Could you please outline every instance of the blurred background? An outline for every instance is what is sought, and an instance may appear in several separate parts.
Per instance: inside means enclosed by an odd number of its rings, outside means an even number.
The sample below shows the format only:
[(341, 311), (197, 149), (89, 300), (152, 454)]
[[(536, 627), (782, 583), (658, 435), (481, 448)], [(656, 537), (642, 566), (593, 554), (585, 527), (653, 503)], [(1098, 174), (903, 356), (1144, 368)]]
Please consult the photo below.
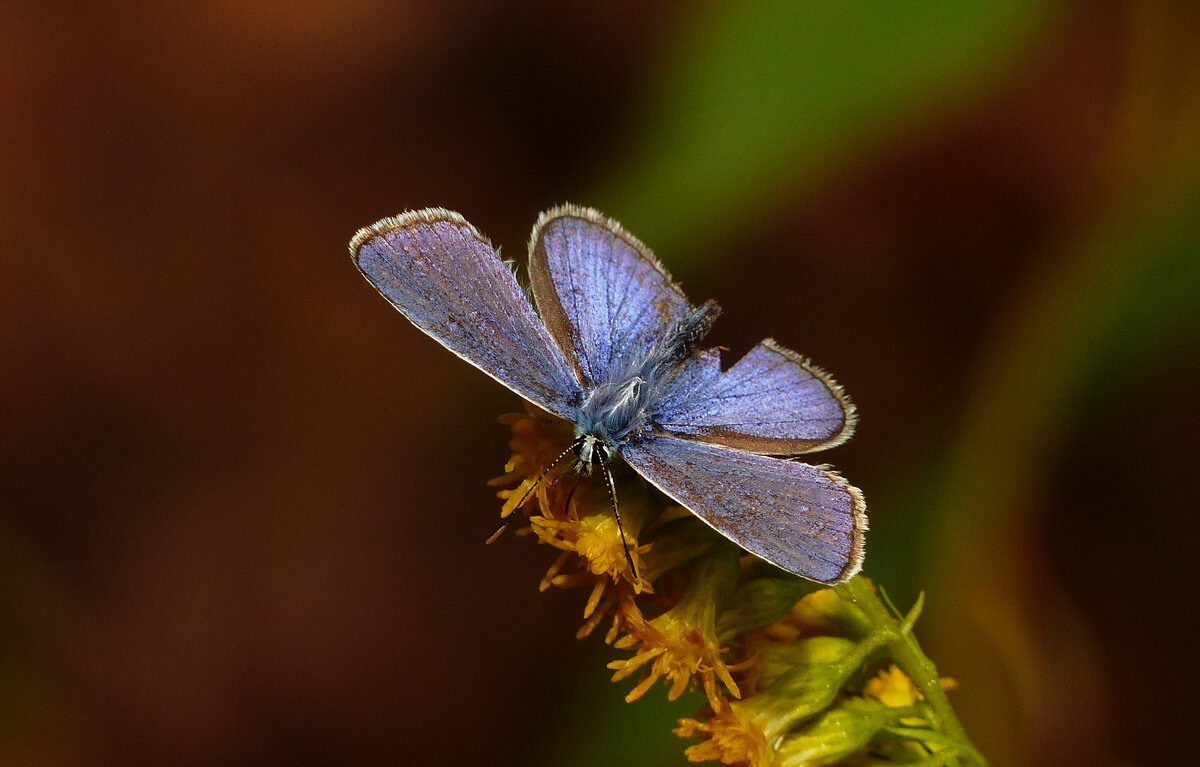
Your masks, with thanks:
[(928, 591), (919, 636), (943, 673), (961, 684), (951, 697), (977, 744), (998, 765), (1174, 765), (1194, 758), (1196, 664), (1182, 641), (1197, 589), (1196, 435), (1200, 414), (1200, 14), (1189, 2), (803, 3), (349, 2), (46, 3), (5, 0), (0, 14), (0, 763), (29, 765), (250, 764), (681, 765), (684, 745), (668, 729), (703, 704), (694, 696), (668, 706), (662, 687), (629, 706), (603, 666), (615, 653), (596, 639), (574, 640), (585, 594), (535, 590), (554, 553), (512, 537), (485, 548), (500, 506), (484, 481), (502, 472), (508, 433), (494, 419), (520, 401), (419, 333), (364, 283), (345, 252), (351, 234), (382, 216), (433, 205), (456, 209), (520, 261), (537, 212), (566, 200), (614, 215), (655, 250), (696, 301), (716, 297), (726, 310), (712, 337), (735, 359), (768, 334), (832, 370), (861, 408), (860, 428), (851, 443), (823, 456), (866, 492), (872, 515), (866, 569), (901, 605)]

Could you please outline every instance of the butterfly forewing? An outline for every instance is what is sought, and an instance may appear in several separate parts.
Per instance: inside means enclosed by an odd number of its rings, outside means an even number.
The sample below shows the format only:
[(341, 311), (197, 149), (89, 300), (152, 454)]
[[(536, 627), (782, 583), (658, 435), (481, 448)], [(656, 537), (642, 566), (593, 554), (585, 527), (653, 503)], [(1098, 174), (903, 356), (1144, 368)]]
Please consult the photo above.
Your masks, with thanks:
[(690, 310), (687, 300), (647, 248), (612, 221), (590, 209), (567, 206), (544, 213), (533, 230), (530, 247), (530, 270), (534, 296), (544, 322), (585, 384), (595, 385), (621, 375), (620, 365), (644, 359), (661, 339)]
[(656, 423), (665, 430), (679, 436), (764, 454), (791, 455), (834, 446), (848, 439), (855, 423), (853, 407), (838, 385), (827, 374), (798, 355), (768, 339), (758, 345), (728, 370), (716, 375), (712, 374), (712, 360), (698, 356), (684, 372), (700, 364), (709, 374), (698, 378), (700, 384), (670, 387)]
[(652, 435), (623, 445), (621, 454), (643, 477), (742, 548), (792, 573), (826, 583), (846, 581), (860, 569), (866, 525), (865, 505), (860, 492), (831, 471), (805, 464), (664, 435)]
[(491, 244), (458, 214), (439, 209), (426, 209), (383, 220), (359, 232), (351, 242), (351, 254), (362, 273), (389, 302), (425, 333), (526, 399), (564, 418), (573, 418), (580, 394), (579, 382), (512, 275)]

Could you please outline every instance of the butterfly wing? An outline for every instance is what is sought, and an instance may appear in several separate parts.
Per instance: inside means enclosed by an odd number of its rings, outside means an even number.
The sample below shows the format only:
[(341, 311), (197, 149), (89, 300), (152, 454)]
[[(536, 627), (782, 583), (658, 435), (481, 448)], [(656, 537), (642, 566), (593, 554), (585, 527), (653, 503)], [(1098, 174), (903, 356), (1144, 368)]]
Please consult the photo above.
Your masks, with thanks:
[(695, 356), (668, 387), (656, 424), (677, 436), (769, 455), (792, 455), (836, 446), (850, 437), (856, 420), (853, 405), (833, 378), (807, 360), (767, 338), (726, 371), (720, 373), (714, 350)]
[(579, 382), (510, 272), (488, 240), (458, 214), (441, 209), (427, 209), (388, 218), (358, 232), (350, 244), (351, 256), (368, 281), (403, 315), (444, 346), (534, 404), (565, 418), (574, 419), (581, 392)]
[(686, 297), (647, 248), (615, 222), (590, 209), (566, 205), (543, 213), (533, 230), (530, 246), (530, 271), (534, 296), (542, 319), (581, 380), (590, 385), (611, 380), (619, 371), (615, 370), (621, 359), (637, 360), (646, 357), (667, 332), (691, 310)]
[(629, 442), (621, 447), (621, 454), (643, 477), (740, 547), (790, 572), (817, 581), (832, 583), (846, 581), (860, 570), (867, 522), (864, 501), (859, 490), (829, 470), (800, 463), (660, 434)]

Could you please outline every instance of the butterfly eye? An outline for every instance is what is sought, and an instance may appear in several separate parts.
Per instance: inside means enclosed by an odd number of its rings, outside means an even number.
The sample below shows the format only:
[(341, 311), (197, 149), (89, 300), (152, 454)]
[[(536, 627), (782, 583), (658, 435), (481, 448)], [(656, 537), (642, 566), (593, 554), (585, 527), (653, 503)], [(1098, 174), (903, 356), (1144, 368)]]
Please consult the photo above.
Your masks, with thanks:
[(572, 447), (579, 463), (592, 467), (601, 466), (607, 463), (611, 457), (610, 452), (603, 441), (592, 434), (588, 434), (579, 439)]

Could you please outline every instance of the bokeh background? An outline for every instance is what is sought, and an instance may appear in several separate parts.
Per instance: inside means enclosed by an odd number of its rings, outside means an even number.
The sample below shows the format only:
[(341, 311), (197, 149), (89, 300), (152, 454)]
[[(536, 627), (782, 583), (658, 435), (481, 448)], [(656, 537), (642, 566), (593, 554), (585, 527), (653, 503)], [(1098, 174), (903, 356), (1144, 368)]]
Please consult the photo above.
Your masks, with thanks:
[(354, 230), (390, 213), (439, 204), (459, 211), (519, 259), (538, 211), (565, 200), (602, 208), (653, 247), (695, 299), (717, 298), (726, 310), (711, 339), (738, 355), (769, 334), (833, 371), (860, 405), (861, 425), (853, 442), (825, 456), (867, 492), (872, 523), (866, 568), (901, 604), (928, 590), (920, 637), (943, 671), (961, 683), (952, 698), (977, 744), (999, 765), (1172, 765), (1193, 759), (1197, 677), (1192, 649), (1197, 571), (1196, 437), (1200, 411), (1200, 14), (1187, 2), (806, 3), (348, 2), (45, 3), (4, 0), (0, 15), (0, 763), (28, 765), (247, 764), (680, 765), (684, 745), (668, 729), (702, 704), (695, 696), (668, 706), (662, 688), (628, 706), (602, 666), (614, 653), (597, 639), (574, 640), (584, 594), (535, 592), (552, 552), (519, 538), (484, 547), (499, 506), (485, 480), (502, 472), (508, 435), (494, 419), (520, 402), (412, 328), (360, 278), (345, 251)]

